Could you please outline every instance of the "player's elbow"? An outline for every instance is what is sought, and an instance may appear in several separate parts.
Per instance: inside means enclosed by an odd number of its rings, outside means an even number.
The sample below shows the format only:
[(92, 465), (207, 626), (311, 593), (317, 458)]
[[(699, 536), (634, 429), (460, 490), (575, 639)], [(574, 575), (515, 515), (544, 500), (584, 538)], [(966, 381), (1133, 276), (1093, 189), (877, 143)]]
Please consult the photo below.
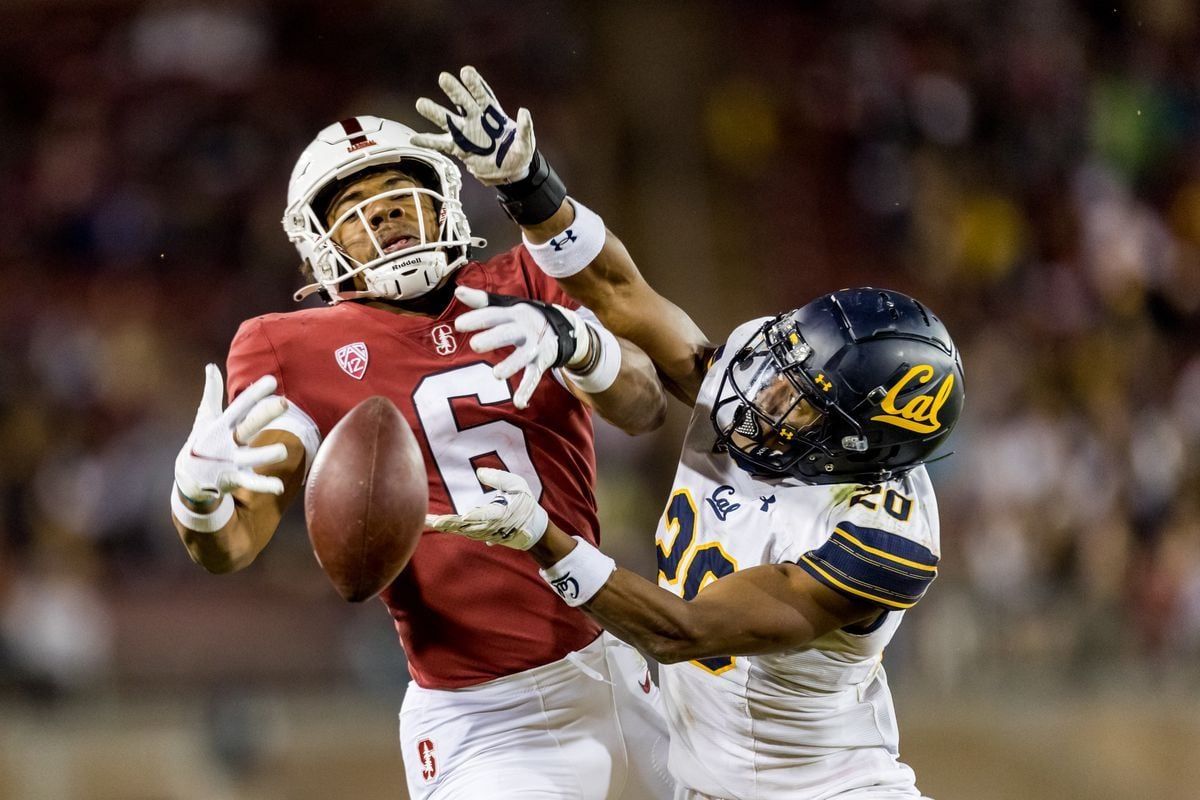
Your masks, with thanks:
[(205, 560), (193, 559), (210, 574), (230, 574), (241, 570), (249, 566), (254, 560), (253, 556), (239, 558), (229, 558), (214, 560)]
[(689, 660), (675, 642), (669, 641), (656, 642), (655, 646), (649, 648), (648, 654), (658, 663), (666, 665), (680, 663)]
[(202, 552), (189, 548), (189, 554), (192, 560), (211, 575), (228, 574), (239, 571), (250, 565), (254, 560), (254, 554), (239, 554)]
[(672, 664), (685, 662), (698, 658), (706, 657), (715, 654), (707, 652), (704, 641), (683, 638), (675, 639), (661, 639), (656, 641), (649, 654), (660, 664)]
[(629, 415), (619, 426), (627, 435), (635, 436), (655, 431), (662, 426), (666, 419), (667, 407), (665, 393), (660, 389), (656, 392), (647, 392), (643, 402), (639, 403), (635, 413)]
[(628, 388), (617, 387), (613, 390), (619, 393), (609, 406), (613, 413), (606, 414), (607, 419), (629, 435), (639, 435), (657, 430), (664, 423), (667, 412), (666, 392), (651, 360), (641, 349), (626, 341), (621, 341), (622, 371), (618, 379)]
[(226, 574), (238, 571), (250, 565), (258, 554), (253, 548), (246, 546), (231, 546), (231, 542), (219, 542), (212, 533), (197, 532), (182, 528), (180, 534), (188, 554), (192, 561), (211, 574)]
[(672, 664), (688, 661), (703, 655), (706, 644), (704, 632), (693, 624), (689, 615), (677, 620), (672, 620), (671, 624), (664, 626), (646, 645), (647, 654), (660, 664)]

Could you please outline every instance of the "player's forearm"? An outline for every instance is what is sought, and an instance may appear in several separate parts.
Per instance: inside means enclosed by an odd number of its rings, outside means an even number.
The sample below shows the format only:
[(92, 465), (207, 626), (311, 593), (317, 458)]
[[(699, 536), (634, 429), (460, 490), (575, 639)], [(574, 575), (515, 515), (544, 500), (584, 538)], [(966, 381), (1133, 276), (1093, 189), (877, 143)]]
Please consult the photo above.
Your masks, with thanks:
[(594, 394), (587, 394), (585, 400), (606, 420), (632, 436), (654, 430), (661, 426), (666, 414), (666, 396), (662, 385), (649, 358), (642, 351), (623, 340), (618, 340), (621, 351), (621, 367), (616, 379), (608, 389)]
[[(238, 488), (229, 495), (233, 503), (233, 515), (218, 530), (194, 530), (178, 517), (188, 511), (204, 514), (210, 512), (209, 508), (196, 506), (180, 495), (184, 508), (173, 516), (173, 522), (192, 560), (211, 573), (220, 574), (237, 571), (250, 565), (273, 536), (286, 509), (298, 495), (302, 486), (306, 451), (298, 438), (289, 431), (270, 429), (257, 434), (253, 444), (260, 447), (281, 442), (287, 450), (287, 457), (279, 463), (256, 468), (257, 474), (280, 478), (285, 489), (280, 496)], [(212, 528), (211, 524), (200, 527)]]
[(534, 224), (524, 224), (520, 226), (525, 239), (530, 243), (541, 244), (546, 242), (565, 231), (570, 224), (574, 221), (575, 215), (574, 209), (569, 199), (564, 199), (554, 214), (544, 221)]
[(598, 215), (569, 199), (564, 199), (550, 218), (540, 223), (523, 225), (523, 237), (532, 258), (545, 273), (559, 281), (564, 290), (594, 312), (609, 331), (632, 342), (646, 352), (664, 378), (666, 386), (684, 402), (693, 403), (705, 371), (705, 362), (710, 346), (702, 331), (684, 311), (655, 292), (644, 279), (622, 242), (606, 228)]
[(195, 531), (189, 528), (177, 519), (173, 518), (175, 527), (192, 560), (210, 573), (223, 574), (240, 570), (251, 564), (261, 548), (255, 546), (255, 538), (247, 521), (240, 516), (245, 512), (239, 509), (224, 527), (214, 532)]
[[(703, 637), (695, 626), (689, 603), (628, 570), (619, 567), (608, 579), (598, 593), (581, 608), (600, 623), (605, 629), (661, 663), (673, 663), (698, 657), (689, 653), (695, 652)], [(562, 560), (576, 545), (576, 541), (551, 522), (541, 540), (529, 551), (542, 568), (548, 568)]]
[(619, 567), (593, 599), (581, 607), (614, 635), (661, 663), (670, 664), (710, 655), (726, 655), (712, 651), (697, 625), (691, 604), (629, 570)]
[(643, 278), (622, 242), (612, 232), (607, 232), (604, 247), (588, 267), (571, 276), (557, 279), (565, 291), (594, 312), (604, 325), (616, 335), (631, 341), (647, 354), (661, 373), (672, 392), (689, 404), (693, 402), (704, 372), (704, 361), (709, 347), (707, 338), (687, 313), (655, 291)]

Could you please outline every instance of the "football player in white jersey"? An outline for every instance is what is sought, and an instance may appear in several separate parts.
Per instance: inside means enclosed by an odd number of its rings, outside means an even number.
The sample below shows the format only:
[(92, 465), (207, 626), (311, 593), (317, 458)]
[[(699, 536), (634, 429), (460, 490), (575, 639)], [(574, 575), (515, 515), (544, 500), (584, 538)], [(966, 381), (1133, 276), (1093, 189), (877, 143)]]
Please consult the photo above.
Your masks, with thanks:
[(646, 349), (679, 396), (695, 405), (672, 492), (658, 530), (658, 586), (616, 565), (596, 548), (549, 523), (519, 476), (481, 469), (477, 477), (496, 491), (466, 514), (430, 517), (431, 527), (531, 552), (546, 579), (569, 605), (580, 606), (616, 635), (660, 661), (671, 734), (670, 768), (679, 785), (677, 798), (885, 800), (920, 797), (912, 770), (899, 761), (896, 719), (882, 663), (882, 651), (936, 575), (940, 551), (937, 503), (924, 464), (947, 437), (961, 413), (964, 394), (960, 356), (939, 318), (915, 300), (897, 292), (866, 288), (834, 292), (789, 313), (744, 323), (719, 347), (710, 346), (686, 314), (651, 290), (630, 263), (620, 260), (561, 279), (570, 291), (597, 311), (607, 325)]

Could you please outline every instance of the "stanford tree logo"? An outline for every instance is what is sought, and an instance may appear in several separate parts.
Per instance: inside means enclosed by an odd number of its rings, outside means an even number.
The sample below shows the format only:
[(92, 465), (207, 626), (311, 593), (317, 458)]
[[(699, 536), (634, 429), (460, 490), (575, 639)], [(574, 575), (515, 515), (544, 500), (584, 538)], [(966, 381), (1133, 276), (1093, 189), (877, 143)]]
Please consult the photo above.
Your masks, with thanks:
[(437, 764), (434, 751), (434, 743), (430, 738), (421, 739), (417, 744), (418, 756), (421, 764), (422, 778), (427, 782), (432, 781), (437, 775)]
[(457, 341), (454, 335), (454, 330), (449, 324), (441, 324), (432, 329), (431, 336), (438, 354), (445, 356), (455, 353), (457, 349)]

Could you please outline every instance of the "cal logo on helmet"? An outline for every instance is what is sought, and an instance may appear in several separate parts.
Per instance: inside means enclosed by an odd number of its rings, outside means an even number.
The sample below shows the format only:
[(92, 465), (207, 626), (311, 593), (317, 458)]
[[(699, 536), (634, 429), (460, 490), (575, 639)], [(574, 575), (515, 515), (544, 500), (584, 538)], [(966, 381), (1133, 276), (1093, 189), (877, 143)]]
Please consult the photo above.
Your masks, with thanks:
[(885, 413), (870, 418), (874, 420), (923, 434), (933, 433), (943, 425), (937, 416), (951, 394), (954, 386), (954, 374), (948, 374), (939, 382), (935, 382), (927, 391), (911, 399), (902, 407), (896, 406), (900, 396), (914, 381), (918, 384), (928, 384), (935, 376), (935, 369), (926, 363), (912, 367), (886, 394), (881, 403), (881, 408)]

